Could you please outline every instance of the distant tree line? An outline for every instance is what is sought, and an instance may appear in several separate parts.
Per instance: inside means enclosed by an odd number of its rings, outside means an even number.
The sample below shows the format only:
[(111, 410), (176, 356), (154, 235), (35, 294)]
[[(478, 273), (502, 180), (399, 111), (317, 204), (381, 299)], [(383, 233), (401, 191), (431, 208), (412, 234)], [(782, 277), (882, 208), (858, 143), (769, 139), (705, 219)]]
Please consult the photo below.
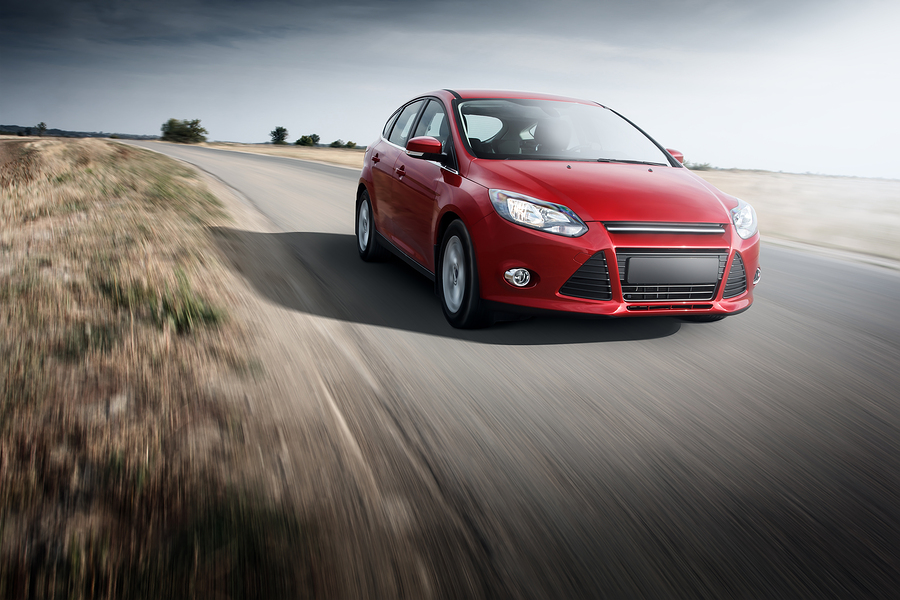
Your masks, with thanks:
[[(285, 144), (289, 133), (285, 127), (278, 126), (270, 132), (271, 143), (280, 145)], [(318, 146), (321, 139), (319, 135), (312, 133), (313, 134), (301, 135), (294, 143), (294, 145), (310, 147)], [(357, 143), (350, 141), (344, 142), (341, 138), (330, 143), (329, 146), (335, 148), (355, 148)]]
[(76, 138), (102, 138), (125, 139), (159, 139), (159, 136), (153, 135), (144, 135), (121, 133), (89, 132), (65, 130), (54, 128), (49, 128), (43, 121), (34, 126), (27, 127), (15, 125), (0, 125), (0, 135), (7, 135), (28, 136), (35, 135), (53, 137)]

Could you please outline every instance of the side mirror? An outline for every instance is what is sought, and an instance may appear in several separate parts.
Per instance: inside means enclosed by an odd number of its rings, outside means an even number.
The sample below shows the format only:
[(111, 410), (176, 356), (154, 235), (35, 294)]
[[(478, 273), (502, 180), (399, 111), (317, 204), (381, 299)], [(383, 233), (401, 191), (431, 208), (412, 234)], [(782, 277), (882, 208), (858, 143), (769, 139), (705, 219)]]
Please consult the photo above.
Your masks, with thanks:
[(685, 163), (684, 162), (684, 155), (680, 151), (672, 149), (666, 148), (667, 152), (681, 164)]
[(442, 152), (443, 146), (441, 141), (433, 137), (427, 136), (413, 137), (407, 142), (406, 149), (408, 154), (413, 157), (428, 160), (443, 162), (447, 158)]

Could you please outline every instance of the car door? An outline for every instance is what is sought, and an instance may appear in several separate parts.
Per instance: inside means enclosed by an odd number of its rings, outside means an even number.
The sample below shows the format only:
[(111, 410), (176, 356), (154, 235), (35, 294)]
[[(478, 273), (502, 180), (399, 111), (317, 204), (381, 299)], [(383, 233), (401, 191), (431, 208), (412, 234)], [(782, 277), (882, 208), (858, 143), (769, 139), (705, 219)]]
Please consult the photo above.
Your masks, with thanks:
[[(437, 201), (444, 178), (441, 165), (436, 162), (413, 157), (404, 152), (399, 155), (394, 168), (396, 176), (392, 195), (394, 206), (394, 215), (398, 246), (418, 262), (433, 272), (433, 235), (432, 230), (438, 205)], [(414, 132), (410, 137), (431, 136), (443, 142), (445, 154), (450, 140), (450, 133), (447, 115), (440, 101), (431, 99), (423, 111)]]
[(366, 160), (371, 162), (372, 194), (372, 199), (375, 204), (372, 208), (376, 211), (375, 220), (376, 228), (380, 231), (385, 231), (381, 224), (379, 203), (381, 198), (389, 196), (393, 178), (393, 163), (398, 155), (397, 149), (387, 141), (403, 107), (400, 108), (387, 120), (380, 139), (366, 152)]
[(376, 228), (391, 241), (396, 243), (397, 228), (396, 219), (395, 183), (397, 176), (395, 169), (396, 162), (401, 155), (405, 155), (405, 142), (410, 138), (420, 110), (425, 105), (425, 100), (418, 100), (403, 107), (387, 135), (387, 141), (383, 140), (373, 152), (371, 158), (373, 162), (373, 184), (376, 196), (375, 216)]

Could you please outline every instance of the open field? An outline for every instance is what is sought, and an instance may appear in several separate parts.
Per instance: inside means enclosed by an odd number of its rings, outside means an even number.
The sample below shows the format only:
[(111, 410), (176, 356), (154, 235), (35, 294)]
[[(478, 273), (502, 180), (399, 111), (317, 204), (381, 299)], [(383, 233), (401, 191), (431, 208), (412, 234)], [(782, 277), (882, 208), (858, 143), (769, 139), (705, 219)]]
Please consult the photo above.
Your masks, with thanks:
[(876, 179), (781, 173), (744, 170), (711, 170), (694, 172), (723, 191), (743, 199), (752, 204), (757, 211), (763, 236), (876, 256), (900, 262), (900, 180)]
[[(869, 255), (900, 261), (900, 180), (895, 180), (782, 173), (739, 169), (693, 171), (722, 190), (752, 203), (758, 214), (763, 238), (785, 240)], [(359, 150), (254, 144), (212, 143), (208, 147), (295, 158), (358, 168), (362, 167), (363, 153)]]

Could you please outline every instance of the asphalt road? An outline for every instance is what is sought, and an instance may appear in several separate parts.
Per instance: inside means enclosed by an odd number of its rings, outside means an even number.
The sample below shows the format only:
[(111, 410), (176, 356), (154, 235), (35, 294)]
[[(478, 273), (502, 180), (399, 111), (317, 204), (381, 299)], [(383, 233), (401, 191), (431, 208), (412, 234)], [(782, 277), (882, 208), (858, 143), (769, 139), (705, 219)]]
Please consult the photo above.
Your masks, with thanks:
[[(897, 597), (900, 581), (900, 274), (891, 271), (767, 245), (762, 250), (763, 278), (748, 312), (713, 324), (684, 323), (672, 317), (605, 320), (542, 317), (472, 332), (455, 331), (445, 322), (429, 282), (398, 261), (365, 265), (356, 255), (353, 236), (353, 201), (358, 173), (347, 169), (272, 157), (147, 142), (139, 144), (196, 164), (240, 191), (284, 232), (272, 234), (291, 247), (331, 300), (313, 309), (272, 294), (273, 301), (338, 321), (352, 332), (377, 393), (363, 398), (340, 397), (339, 404), (380, 485), (391, 489), (419, 530), (416, 539), (437, 596), (506, 598), (735, 597)], [(470, 543), (454, 543), (418, 490), (431, 488)], [(268, 286), (250, 274), (245, 275), (264, 297)]]

